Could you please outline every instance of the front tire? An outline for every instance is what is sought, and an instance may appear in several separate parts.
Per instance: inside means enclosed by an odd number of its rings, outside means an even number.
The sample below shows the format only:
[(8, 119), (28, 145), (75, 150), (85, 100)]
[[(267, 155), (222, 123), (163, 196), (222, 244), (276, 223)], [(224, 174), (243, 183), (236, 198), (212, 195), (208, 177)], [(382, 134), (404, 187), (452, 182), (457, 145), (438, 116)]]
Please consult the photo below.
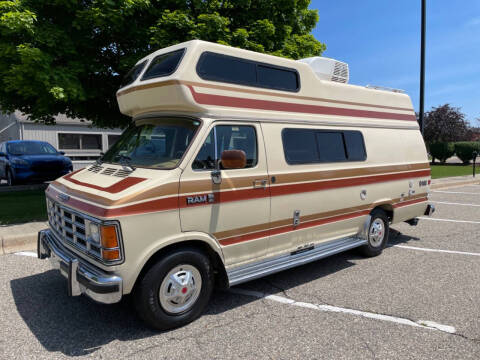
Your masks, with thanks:
[(12, 171), (9, 169), (7, 169), (6, 174), (7, 185), (10, 186), (16, 185), (15, 184), (15, 182)]
[(383, 210), (379, 209), (374, 209), (371, 214), (371, 220), (368, 231), (367, 240), (367, 244), (361, 247), (360, 250), (364, 256), (369, 257), (379, 256), (385, 247), (388, 240), (389, 232), (389, 220), (387, 214)]
[(148, 270), (140, 281), (134, 293), (134, 304), (138, 314), (149, 326), (159, 330), (166, 330), (179, 327), (190, 323), (202, 314), (211, 296), (214, 282), (213, 273), (209, 259), (204, 253), (192, 248), (172, 251), (164, 256)]

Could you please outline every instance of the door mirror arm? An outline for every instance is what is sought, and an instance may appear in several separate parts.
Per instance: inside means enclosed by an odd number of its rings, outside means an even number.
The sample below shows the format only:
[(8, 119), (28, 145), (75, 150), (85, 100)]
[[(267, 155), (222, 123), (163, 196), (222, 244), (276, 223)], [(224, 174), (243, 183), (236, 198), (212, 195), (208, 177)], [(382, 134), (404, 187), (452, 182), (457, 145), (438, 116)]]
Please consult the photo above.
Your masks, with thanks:
[(220, 166), (220, 160), (216, 160), (215, 163), (215, 169), (211, 171), (211, 176), (213, 184), (221, 184), (222, 180)]

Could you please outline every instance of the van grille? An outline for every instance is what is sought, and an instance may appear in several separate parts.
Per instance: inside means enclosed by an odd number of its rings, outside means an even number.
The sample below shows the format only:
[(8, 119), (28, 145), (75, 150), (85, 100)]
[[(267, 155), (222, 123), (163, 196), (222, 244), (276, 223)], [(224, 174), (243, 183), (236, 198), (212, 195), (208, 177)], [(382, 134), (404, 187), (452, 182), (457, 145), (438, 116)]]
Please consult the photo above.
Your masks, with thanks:
[(75, 212), (70, 209), (60, 205), (56, 202), (48, 198), (47, 199), (47, 206), (48, 218), (51, 230), (53, 231), (57, 238), (64, 242), (72, 245), (84, 253), (91, 255), (101, 260), (101, 248), (86, 237), (86, 220), (84, 216)]

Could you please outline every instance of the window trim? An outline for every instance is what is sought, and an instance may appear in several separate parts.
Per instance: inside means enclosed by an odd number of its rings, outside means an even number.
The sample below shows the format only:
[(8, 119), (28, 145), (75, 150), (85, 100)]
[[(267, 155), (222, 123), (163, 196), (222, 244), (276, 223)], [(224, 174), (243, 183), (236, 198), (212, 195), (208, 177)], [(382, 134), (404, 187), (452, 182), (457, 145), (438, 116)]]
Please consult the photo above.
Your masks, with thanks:
[[(197, 75), (203, 80), (219, 82), (252, 87), (257, 88), (261, 88), (279, 91), (295, 92), (299, 92), (301, 88), (301, 82), (300, 75), (297, 69), (253, 60), (247, 59), (242, 58), (230, 55), (219, 53), (211, 51), (204, 51), (199, 57), (197, 61), (196, 70)], [(199, 71), (199, 68), (204, 58), (210, 54), (221, 57), (234, 59), (238, 61), (253, 64), (255, 65), (256, 84), (242, 83), (231, 81), (227, 79), (223, 79), (219, 77), (212, 77), (208, 75), (201, 74)], [(289, 89), (281, 88), (274, 88), (267, 86), (263, 86), (258, 83), (258, 65), (280, 70), (289, 71), (295, 73), (297, 80), (297, 88), (293, 90)]]
[[(298, 128), (283, 128), (281, 133), (284, 158), (287, 164), (292, 166), (299, 165), (322, 164), (350, 163), (354, 163), (363, 162), (367, 161), (368, 155), (366, 149), (365, 142), (363, 134), (360, 130), (348, 130), (340, 129), (342, 130), (332, 129)], [(345, 153), (347, 157), (345, 160), (335, 161), (323, 161), (301, 162), (292, 162), (288, 160), (286, 151), (285, 150), (285, 130), (308, 130), (314, 132), (317, 151), (319, 151), (318, 146), (318, 142), (317, 138), (316, 133), (321, 132), (326, 133), (324, 132), (330, 133), (334, 132), (339, 133), (342, 135), (344, 145)], [(356, 132), (361, 135), (362, 143), (365, 155), (364, 160), (349, 160), (349, 154), (344, 132)]]
[[(151, 59), (141, 74), (139, 75), (140, 81), (144, 81), (153, 79), (166, 77), (171, 75), (176, 72), (178, 68), (182, 62), (187, 50), (186, 48), (181, 48), (179, 49), (157, 55)], [(181, 55), (179, 60), (174, 69), (170, 72), (160, 76), (148, 76), (147, 78), (146, 74), (152, 65), (153, 62), (159, 57), (171, 54), (182, 51), (182, 55)]]
[(238, 169), (220, 169), (220, 171), (230, 171), (247, 170), (254, 169), (258, 168), (260, 161), (259, 145), (258, 132), (255, 124), (250, 124), (252, 123), (247, 124), (241, 123), (242, 124), (232, 123), (226, 123), (220, 122), (222, 123), (212, 123), (212, 125), (209, 129), (208, 127), (206, 135), (202, 140), (200, 146), (192, 158), (190, 167), (193, 172), (201, 172), (212, 171), (216, 169), (197, 169), (193, 168), (193, 164), (195, 161), (202, 147), (210, 133), (216, 126), (247, 126), (252, 127), (255, 133), (257, 160), (255, 166), (242, 168)]

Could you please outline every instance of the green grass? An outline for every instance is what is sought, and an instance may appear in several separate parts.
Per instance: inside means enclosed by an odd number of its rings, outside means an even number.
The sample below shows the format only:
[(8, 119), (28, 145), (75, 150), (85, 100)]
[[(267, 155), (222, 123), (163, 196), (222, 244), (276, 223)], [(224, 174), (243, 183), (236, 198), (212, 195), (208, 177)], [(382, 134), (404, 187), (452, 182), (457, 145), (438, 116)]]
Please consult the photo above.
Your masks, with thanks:
[(25, 191), (16, 191), (0, 192), (0, 223), (1, 225), (22, 223), (34, 221), (47, 221), (47, 215), (45, 199), (45, 190), (27, 190)]
[[(473, 170), (472, 165), (454, 164), (447, 164), (445, 165), (431, 165), (431, 175), (432, 179), (447, 177), (461, 176), (468, 175), (472, 175)], [(480, 167), (476, 166), (476, 172), (480, 177)]]

